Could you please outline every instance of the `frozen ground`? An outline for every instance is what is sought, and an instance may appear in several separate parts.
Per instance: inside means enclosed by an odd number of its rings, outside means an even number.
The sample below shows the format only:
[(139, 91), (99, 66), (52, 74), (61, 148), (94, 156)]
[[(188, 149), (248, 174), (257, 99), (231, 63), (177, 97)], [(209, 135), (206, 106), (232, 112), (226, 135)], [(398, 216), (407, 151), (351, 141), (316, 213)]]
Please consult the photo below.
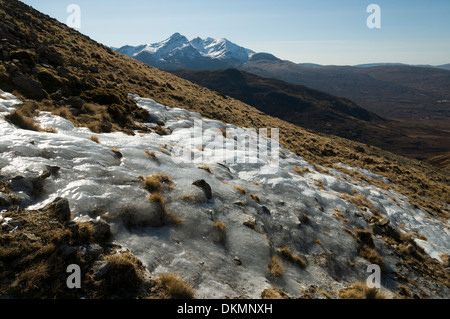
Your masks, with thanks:
[[(94, 134), (85, 128), (76, 128), (68, 120), (43, 112), (37, 120), (42, 127), (51, 127), (57, 130), (57, 134), (22, 130), (5, 121), (4, 115), (14, 110), (20, 101), (8, 93), (0, 92), (7, 100), (0, 98), (0, 175), (13, 182), (13, 190), (27, 209), (39, 208), (59, 197), (68, 198), (74, 219), (102, 218), (112, 226), (115, 242), (128, 249), (145, 264), (151, 277), (166, 272), (175, 272), (194, 285), (197, 298), (212, 298), (235, 297), (259, 298), (265, 288), (279, 287), (291, 296), (302, 296), (301, 290), (314, 285), (327, 291), (334, 291), (356, 281), (366, 279), (369, 262), (357, 256), (358, 244), (344, 229), (369, 229), (370, 210), (363, 212), (342, 197), (362, 194), (372, 202), (398, 231), (424, 234), (428, 240), (416, 240), (430, 256), (439, 260), (441, 253), (450, 254), (449, 227), (422, 210), (412, 207), (402, 195), (367, 184), (354, 183), (352, 177), (328, 168), (328, 174), (322, 173), (302, 158), (281, 147), (279, 163), (270, 162), (268, 156), (261, 156), (256, 163), (233, 163), (211, 152), (228, 141), (233, 134), (224, 137), (223, 130), (236, 128), (234, 135), (252, 134), (251, 130), (241, 129), (216, 121), (208, 120), (186, 110), (168, 108), (149, 99), (134, 97), (139, 105), (149, 110), (154, 120), (163, 120), (169, 135), (163, 136), (153, 133), (136, 133), (135, 137), (120, 133)], [(149, 200), (149, 192), (143, 188), (140, 176), (150, 176), (159, 173), (166, 174), (174, 181), (173, 188), (162, 191), (168, 214), (182, 220), (177, 224), (161, 223), (160, 207)], [(268, 265), (278, 249), (288, 246), (292, 253), (306, 257), (308, 264), (306, 269), (282, 259), (286, 272), (276, 279), (269, 272)], [(25, 184), (16, 177), (36, 177), (43, 173), (48, 165), (60, 167), (59, 173), (46, 179), (42, 193), (32, 197)], [(198, 155), (203, 151), (207, 165), (172, 157), (183, 148)], [(382, 239), (377, 237), (374, 244), (384, 258), (390, 271), (396, 258), (386, 248)], [(194, 186), (192, 182), (203, 179), (211, 186), (212, 197), (209, 201), (201, 188)], [(257, 158), (254, 136), (246, 145), (252, 158)], [(193, 129), (194, 124), (202, 122), (203, 142)], [(223, 232), (213, 225), (219, 220), (227, 226)], [(98, 136), (99, 144), (89, 140), (90, 136)], [(296, 172), (295, 167), (309, 170), (303, 173)], [(387, 278), (383, 285), (390, 288), (391, 283)], [(360, 171), (373, 177), (373, 172)], [(340, 219), (336, 216), (337, 210), (342, 214)], [(154, 156), (147, 155), (146, 151), (154, 152)]]

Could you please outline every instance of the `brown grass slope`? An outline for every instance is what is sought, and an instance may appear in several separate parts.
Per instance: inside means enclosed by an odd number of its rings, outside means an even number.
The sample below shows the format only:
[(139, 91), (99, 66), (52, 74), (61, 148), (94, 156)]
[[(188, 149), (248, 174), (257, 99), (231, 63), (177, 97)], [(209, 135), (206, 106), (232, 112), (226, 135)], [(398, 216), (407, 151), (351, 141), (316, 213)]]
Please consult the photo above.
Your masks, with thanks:
[[(57, 21), (16, 0), (0, 0), (0, 89), (12, 92), (23, 99), (34, 102), (39, 110), (47, 110), (66, 117), (76, 124), (89, 127), (94, 131), (120, 130), (132, 134), (131, 129), (138, 129), (133, 120), (146, 120), (148, 115), (126, 96), (128, 92), (151, 98), (170, 107), (179, 107), (197, 112), (206, 117), (241, 126), (260, 128), (280, 128), (280, 141), (282, 145), (313, 163), (330, 167), (339, 162), (368, 169), (389, 178), (393, 184), (375, 180), (368, 180), (381, 187), (394, 189), (409, 197), (412, 203), (425, 209), (432, 214), (447, 218), (449, 212), (450, 190), (448, 173), (437, 170), (426, 164), (344, 139), (316, 133), (267, 115), (246, 104), (144, 64), (115, 52)], [(368, 181), (366, 177), (356, 174), (355, 178)]]

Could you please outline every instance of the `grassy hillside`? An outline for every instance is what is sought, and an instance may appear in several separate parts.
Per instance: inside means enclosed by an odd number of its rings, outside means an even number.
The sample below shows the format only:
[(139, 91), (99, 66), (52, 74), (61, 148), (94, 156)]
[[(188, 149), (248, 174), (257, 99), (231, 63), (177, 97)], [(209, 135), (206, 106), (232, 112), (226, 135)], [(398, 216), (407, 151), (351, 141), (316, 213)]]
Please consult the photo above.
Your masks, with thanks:
[(149, 66), (117, 53), (57, 21), (16, 0), (10, 1), (0, 0), (0, 52), (0, 88), (13, 93), (24, 100), (23, 113), (30, 114), (42, 109), (64, 116), (77, 125), (90, 127), (93, 131), (124, 131), (132, 135), (131, 129), (140, 129), (136, 123), (148, 115), (126, 96), (128, 92), (151, 98), (170, 107), (178, 107), (197, 112), (204, 116), (240, 126), (280, 129), (280, 141), (284, 146), (313, 163), (332, 167), (338, 162), (369, 169), (390, 179), (391, 183), (372, 181), (385, 188), (392, 188), (409, 197), (412, 203), (424, 208), (432, 214), (448, 216), (448, 211), (444, 204), (450, 202), (449, 176), (446, 172), (437, 170), (427, 164), (388, 153), (379, 149), (340, 138), (319, 134), (267, 115), (246, 104)]

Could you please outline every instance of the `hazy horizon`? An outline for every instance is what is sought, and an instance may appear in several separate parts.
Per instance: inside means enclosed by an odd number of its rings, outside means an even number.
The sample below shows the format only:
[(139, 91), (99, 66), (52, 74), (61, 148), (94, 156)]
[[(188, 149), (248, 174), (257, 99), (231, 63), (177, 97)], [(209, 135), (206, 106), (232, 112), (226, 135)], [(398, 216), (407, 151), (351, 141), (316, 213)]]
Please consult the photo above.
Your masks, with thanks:
[[(225, 3), (213, 3), (203, 0), (194, 0), (188, 3), (180, 0), (174, 0), (170, 2), (152, 2), (132, 0), (126, 2), (114, 1), (94, 1), (80, 0), (75, 2), (81, 9), (81, 25), (80, 32), (105, 45), (115, 47), (161, 42), (177, 31), (190, 39), (197, 37), (226, 38), (239, 45), (257, 52), (268, 52), (284, 60), (289, 60), (296, 63), (314, 63), (324, 65), (351, 65), (381, 63), (400, 63), (416, 65), (441, 65), (450, 63), (450, 1), (438, 0), (431, 3), (415, 0), (402, 1), (374, 0), (362, 3), (357, 0), (343, 0), (338, 2), (331, 0), (312, 1), (306, 0), (261, 1), (256, 5), (250, 1), (229, 0)], [(23, 0), (27, 4), (65, 24), (69, 15), (66, 8), (75, 1), (34, 0)], [(381, 28), (370, 29), (366, 22), (371, 13), (367, 13), (367, 6), (373, 2), (381, 7)]]

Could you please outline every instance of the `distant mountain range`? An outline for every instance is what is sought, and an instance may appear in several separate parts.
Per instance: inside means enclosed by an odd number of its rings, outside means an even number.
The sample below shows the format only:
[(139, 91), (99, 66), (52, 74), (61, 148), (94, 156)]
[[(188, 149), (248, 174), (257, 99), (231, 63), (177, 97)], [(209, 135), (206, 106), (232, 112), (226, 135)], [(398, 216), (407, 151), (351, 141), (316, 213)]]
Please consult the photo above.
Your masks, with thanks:
[(291, 83), (306, 86), (336, 96), (344, 97), (353, 101), (360, 106), (385, 118), (408, 119), (440, 119), (450, 117), (450, 64), (437, 66), (415, 66), (397, 63), (384, 63), (364, 64), (353, 66), (327, 66), (310, 63), (296, 63), (281, 59), (269, 53), (256, 53), (251, 50), (240, 46), (226, 39), (197, 38), (190, 41), (180, 33), (176, 33), (169, 38), (158, 43), (136, 46), (125, 46), (114, 50), (157, 68), (169, 70), (211, 70), (231, 68), (237, 68), (263, 77), (277, 79)]
[[(268, 53), (259, 53), (255, 56), (255, 52), (251, 50), (238, 45), (225, 38), (214, 39), (209, 37), (205, 39), (198, 37), (190, 41), (183, 35), (177, 32), (167, 39), (157, 43), (134, 46), (126, 45), (119, 48), (111, 47), (113, 50), (155, 67), (169, 69), (203, 70), (210, 69), (218, 69), (230, 67), (236, 67), (252, 60), (268, 59), (276, 61), (282, 61), (282, 60)], [(412, 65), (400, 63), (370, 63), (354, 65), (354, 67), (363, 68), (383, 66), (410, 66), (436, 68), (450, 70), (450, 64), (440, 65), (436, 66), (430, 65)], [(310, 68), (317, 68), (324, 67), (324, 65), (309, 63), (298, 63), (299, 66)]]
[(370, 63), (368, 64), (359, 64), (354, 66), (357, 67), (363, 67), (361, 68), (368, 67), (387, 66), (411, 66), (420, 67), (437, 68), (441, 69), (450, 70), (450, 64), (438, 65), (415, 65), (400, 63)]

